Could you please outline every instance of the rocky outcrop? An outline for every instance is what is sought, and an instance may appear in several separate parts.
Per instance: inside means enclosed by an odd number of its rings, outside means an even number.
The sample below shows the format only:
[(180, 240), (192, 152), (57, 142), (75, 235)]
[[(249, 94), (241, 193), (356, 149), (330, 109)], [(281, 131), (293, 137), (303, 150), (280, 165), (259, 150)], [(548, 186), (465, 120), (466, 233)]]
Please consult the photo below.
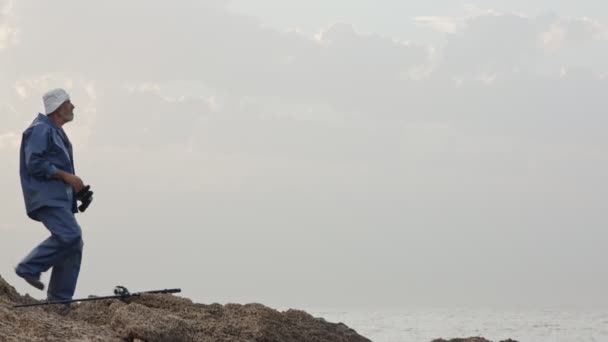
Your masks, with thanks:
[(280, 312), (260, 304), (214, 304), (206, 305), (194, 303), (189, 299), (168, 295), (145, 295), (128, 301), (110, 300), (78, 303), (67, 309), (62, 306), (33, 307), (29, 308), (12, 308), (14, 304), (32, 303), (37, 302), (32, 297), (21, 295), (0, 277), (0, 341), (6, 342), (37, 341), (109, 341), (113, 342), (136, 341), (161, 342), (161, 341), (184, 342), (195, 341), (212, 342), (370, 342), (370, 340), (358, 334), (352, 329), (341, 323), (330, 323), (321, 318), (316, 318), (303, 311), (291, 310)]

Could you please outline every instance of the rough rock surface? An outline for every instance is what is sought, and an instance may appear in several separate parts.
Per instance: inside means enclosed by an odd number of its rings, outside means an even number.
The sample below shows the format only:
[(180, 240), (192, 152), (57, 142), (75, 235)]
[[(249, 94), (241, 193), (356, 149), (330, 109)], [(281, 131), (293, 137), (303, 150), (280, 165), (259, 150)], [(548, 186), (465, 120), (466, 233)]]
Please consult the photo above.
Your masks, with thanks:
[(115, 300), (108, 300), (75, 304), (69, 309), (57, 305), (45, 307), (12, 308), (12, 305), (37, 302), (29, 296), (22, 296), (0, 276), (0, 342), (43, 341), (108, 341), (112, 342), (137, 341), (158, 342), (162, 341), (181, 342), (195, 341), (214, 342), (371, 342), (342, 323), (330, 323), (321, 318), (316, 318), (303, 311), (291, 310), (280, 312), (259, 304), (230, 304), (224, 305), (216, 304), (206, 305), (194, 303), (189, 299), (168, 295), (144, 295), (126, 302)]

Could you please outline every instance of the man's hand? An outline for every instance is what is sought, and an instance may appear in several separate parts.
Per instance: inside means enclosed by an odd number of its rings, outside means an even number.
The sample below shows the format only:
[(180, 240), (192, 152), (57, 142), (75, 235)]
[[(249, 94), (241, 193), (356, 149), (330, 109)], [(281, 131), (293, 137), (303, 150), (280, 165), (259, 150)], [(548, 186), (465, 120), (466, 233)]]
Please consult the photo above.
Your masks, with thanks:
[(73, 187), (76, 193), (80, 192), (84, 187), (85, 186), (83, 181), (77, 176), (75, 175), (69, 174), (62, 180), (67, 183)]
[(55, 173), (55, 177), (60, 179), (66, 183), (73, 187), (76, 193), (80, 192), (85, 186), (83, 181), (77, 176), (61, 170), (58, 170), (56, 174)]

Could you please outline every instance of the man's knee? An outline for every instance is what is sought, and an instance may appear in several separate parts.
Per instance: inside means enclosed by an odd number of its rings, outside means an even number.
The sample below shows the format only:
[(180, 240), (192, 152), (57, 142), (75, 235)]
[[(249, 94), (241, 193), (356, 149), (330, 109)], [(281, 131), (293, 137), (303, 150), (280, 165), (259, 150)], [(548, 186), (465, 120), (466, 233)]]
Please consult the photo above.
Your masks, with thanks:
[(72, 236), (57, 236), (57, 238), (61, 244), (62, 245), (67, 248), (72, 248), (82, 250), (83, 248), (84, 243), (81, 235), (74, 235)]
[(82, 238), (82, 236), (77, 242), (75, 245), (75, 248), (81, 251), (82, 251), (84, 246), (84, 242)]
[(70, 245), (72, 249), (76, 250), (81, 251), (83, 250), (84, 244), (82, 237), (79, 237), (79, 238), (73, 241), (72, 241), (71, 245)]

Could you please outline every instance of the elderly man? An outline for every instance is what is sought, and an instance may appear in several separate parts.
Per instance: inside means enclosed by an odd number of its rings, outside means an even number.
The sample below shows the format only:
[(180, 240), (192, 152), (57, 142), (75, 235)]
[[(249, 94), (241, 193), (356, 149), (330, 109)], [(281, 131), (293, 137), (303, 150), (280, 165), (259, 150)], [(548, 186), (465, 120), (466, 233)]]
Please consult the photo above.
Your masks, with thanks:
[(23, 132), (20, 153), (20, 176), (27, 214), (32, 219), (43, 223), (52, 235), (39, 245), (16, 266), (16, 274), (38, 289), (45, 290), (40, 278), (41, 273), (53, 268), (47, 292), (47, 301), (71, 300), (74, 294), (80, 269), (83, 248), (82, 231), (74, 216), (78, 211), (77, 199), (89, 203), (92, 199), (92, 193), (79, 177), (75, 175), (72, 146), (62, 126), (74, 119), (74, 107), (68, 94), (64, 89), (55, 89), (44, 94), (43, 99), (46, 115), (39, 114), (30, 126)]

